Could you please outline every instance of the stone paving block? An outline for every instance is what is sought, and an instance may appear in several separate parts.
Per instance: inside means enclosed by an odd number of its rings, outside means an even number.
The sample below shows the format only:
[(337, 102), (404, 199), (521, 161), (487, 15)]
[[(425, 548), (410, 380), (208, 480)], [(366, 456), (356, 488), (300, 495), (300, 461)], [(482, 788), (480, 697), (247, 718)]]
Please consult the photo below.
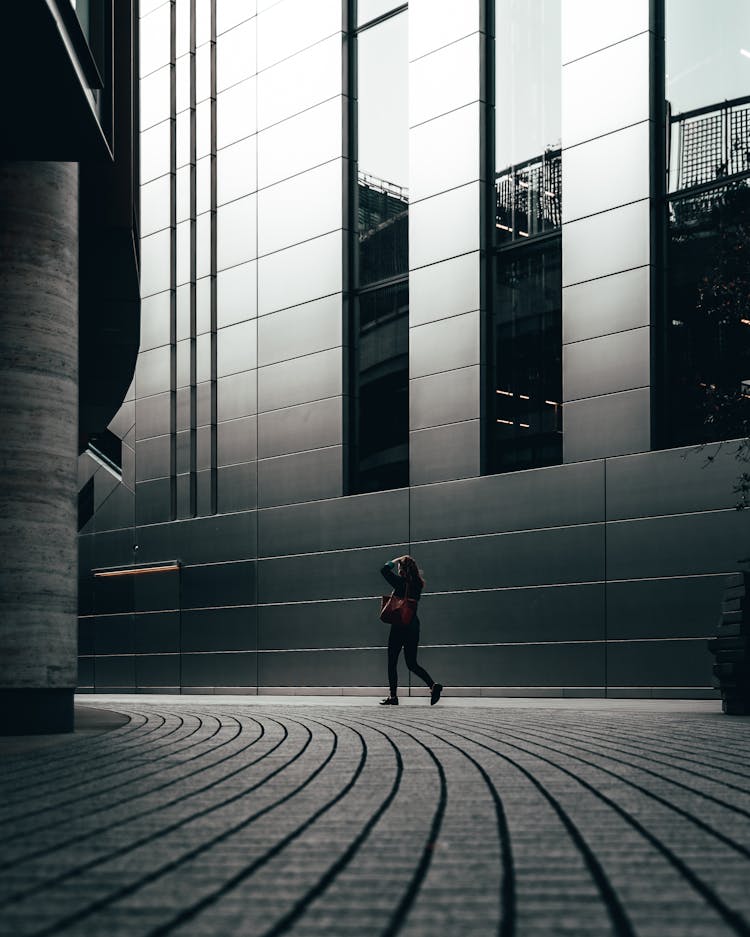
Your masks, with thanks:
[[(109, 731), (35, 749), (7, 752), (0, 762), (0, 935), (141, 936), (155, 931), (200, 937), (291, 935), (295, 937), (436, 937), (461, 937), (637, 934), (641, 937), (721, 937), (750, 930), (750, 723), (721, 717), (716, 707), (651, 702), (646, 710), (629, 702), (448, 700), (433, 709), (420, 700), (395, 712), (381, 710), (371, 701), (331, 697), (308, 706), (299, 696), (282, 703), (240, 697), (125, 697), (105, 704), (124, 715)], [(98, 707), (92, 695), (81, 705)]]

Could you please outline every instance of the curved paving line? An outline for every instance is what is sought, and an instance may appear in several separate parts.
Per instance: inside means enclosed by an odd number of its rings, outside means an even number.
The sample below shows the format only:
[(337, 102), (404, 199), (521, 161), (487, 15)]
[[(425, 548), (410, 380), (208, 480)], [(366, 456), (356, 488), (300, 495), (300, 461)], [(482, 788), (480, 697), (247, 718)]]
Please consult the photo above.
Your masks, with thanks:
[[(494, 741), (504, 742), (508, 737), (534, 745), (590, 767), (602, 772), (648, 797), (692, 823), (704, 832), (716, 838), (729, 848), (750, 860), (750, 849), (711, 827), (701, 819), (656, 793), (619, 773), (597, 764), (578, 755), (561, 751), (558, 746), (537, 742), (532, 738), (515, 735), (505, 727), (495, 726), (495, 730), (503, 733), (503, 738), (498, 738), (485, 733), (480, 733)], [(612, 756), (595, 756), (631, 767), (694, 795), (750, 818), (750, 813), (681, 783), (670, 779), (648, 769), (633, 765), (629, 762)], [(479, 728), (476, 723), (466, 722), (475, 730)], [(527, 730), (530, 735), (539, 735), (539, 731)], [(547, 736), (540, 734), (548, 742), (555, 741)], [(527, 754), (536, 755), (536, 753), (525, 750)]]
[(516, 929), (516, 908), (515, 875), (510, 833), (502, 800), (494, 783), (482, 765), (459, 745), (420, 725), (419, 728), (457, 751), (476, 767), (489, 791), (494, 804), (498, 829), (498, 835), (502, 864), (502, 871), (499, 888), (500, 910), (497, 932), (498, 937), (514, 937)]
[[(29, 786), (22, 797), (14, 801), (8, 801), (5, 806), (9, 807), (45, 796), (45, 789), (30, 797), (28, 793), (36, 788), (48, 788), (54, 781), (54, 775), (61, 774), (58, 767), (53, 773), (53, 779), (47, 780), (45, 776), (37, 783)], [(136, 736), (132, 745), (118, 747), (110, 754), (117, 755), (116, 761), (106, 763), (106, 769), (102, 774), (111, 773), (112, 766), (124, 761), (129, 761), (129, 754), (133, 749), (140, 750), (142, 746)], [(101, 764), (109, 755), (105, 753), (98, 753), (89, 758), (74, 762), (75, 769), (86, 776), (86, 783), (92, 783), (102, 775), (90, 775), (84, 770), (89, 763)], [(163, 742), (182, 729), (185, 722), (181, 715), (176, 715), (176, 725), (163, 735), (158, 735), (156, 743), (152, 746), (151, 751), (160, 748)], [(165, 727), (166, 721), (162, 716), (162, 722), (156, 727), (145, 732), (144, 737)], [(64, 790), (80, 787), (80, 780), (72, 783), (66, 788), (56, 788), (58, 793)], [(0, 825), (6, 821), (0, 817)], [(194, 733), (195, 729), (188, 736)]]
[[(147, 721), (144, 716), (142, 722), (134, 722), (132, 715), (118, 710), (113, 711), (127, 716), (128, 722), (92, 735), (82, 735), (77, 738), (66, 738), (63, 745), (57, 745), (51, 748), (40, 749), (5, 756), (6, 765), (0, 777), (0, 791), (6, 787), (16, 789), (18, 778), (31, 775), (35, 778), (39, 776), (39, 767), (50, 766), (54, 771), (56, 763), (74, 761), (78, 758), (81, 747), (101, 746), (109, 742), (116, 732), (120, 738), (136, 731)], [(17, 762), (14, 770), (6, 770), (9, 765)], [(94, 710), (98, 707), (88, 707)]]
[[(618, 742), (632, 749), (642, 757), (647, 760), (671, 766), (676, 770), (680, 770), (695, 774), (715, 783), (720, 783), (741, 793), (750, 794), (750, 787), (743, 787), (731, 784), (722, 780), (718, 780), (690, 769), (679, 767), (655, 757), (652, 750), (648, 748), (649, 743), (653, 749), (653, 738), (643, 737), (643, 745), (639, 744), (640, 737), (630, 733), (629, 739), (618, 735)], [(732, 769), (723, 765), (718, 765), (674, 753), (670, 757), (677, 761), (695, 765), (717, 773), (722, 776), (729, 774), (750, 781), (750, 774)], [(612, 736), (603, 734), (587, 727), (585, 734), (581, 735), (575, 732), (573, 726), (565, 726), (566, 731), (573, 734), (568, 737), (586, 739), (605, 739), (600, 743), (604, 748), (607, 742), (611, 742)], [(660, 740), (660, 750), (674, 750), (676, 746), (667, 746)], [(684, 749), (675, 749), (680, 752)]]
[[(30, 937), (51, 937), (118, 901), (134, 893), (195, 858), (246, 827), (257, 819), (288, 800), (306, 786), (322, 771), (332, 758), (336, 749), (336, 737), (331, 751), (321, 765), (310, 774), (306, 780), (287, 795), (256, 812), (249, 817), (154, 871), (127, 885), (123, 886), (106, 896), (91, 903), (87, 906), (60, 919), (53, 924), (33, 933)], [(215, 806), (207, 808), (188, 819), (179, 821), (144, 838), (140, 845), (159, 838), (203, 816), (225, 807), (258, 789), (302, 756), (312, 742), (312, 732), (296, 720), (289, 720), (302, 726), (309, 734), (303, 746), (293, 757), (253, 785)], [(123, 851), (130, 851), (137, 846), (132, 845)]]
[[(130, 814), (125, 818), (77, 835), (1, 864), (0, 870), (11, 867), (15, 868), (24, 863), (79, 843), (154, 813), (171, 807), (223, 783), (251, 765), (246, 765), (215, 781), (138, 813)], [(108, 811), (131, 801), (147, 797), (176, 784), (181, 784), (199, 774), (212, 769), (242, 754), (260, 741), (266, 732), (264, 726), (251, 717), (250, 718), (260, 729), (260, 734), (248, 743), (213, 762), (189, 772), (148, 790), (120, 800), (87, 813), (87, 818), (97, 813)], [(39, 891), (43, 888), (57, 883), (72, 873), (64, 873), (42, 883), (36, 885), (24, 892), (17, 892), (0, 900), (0, 905), (19, 900)], [(238, 730), (236, 734), (205, 752), (199, 753), (175, 767), (180, 767), (188, 762), (209, 756), (240, 737), (243, 727), (239, 720), (228, 714), (221, 714), (223, 718), (234, 719)], [(67, 825), (68, 821), (64, 820), (44, 828), (45, 832), (53, 826)]]
[[(750, 928), (742, 915), (731, 908), (678, 856), (632, 815), (615, 801), (579, 776), (544, 756), (531, 752), (503, 739), (497, 739), (484, 732), (478, 734), (508, 746), (548, 764), (568, 776), (604, 803), (649, 842), (722, 918), (728, 926), (743, 937), (750, 937)], [(497, 752), (501, 757), (508, 758), (504, 753)]]
[[(72, 754), (66, 744), (64, 753), (60, 751), (60, 757), (45, 759), (35, 759), (33, 763), (24, 763), (17, 771), (3, 774), (3, 788), (6, 777), (10, 785), (16, 790), (20, 779), (29, 774), (38, 784), (30, 785), (29, 789), (47, 783), (45, 779), (58, 773), (60, 767), (66, 768), (67, 762), (78, 765), (96, 761), (102, 755), (92, 751), (91, 757), (81, 762), (76, 739), (76, 750)], [(133, 736), (134, 746), (138, 746), (138, 731), (148, 723), (148, 717), (144, 716), (144, 722), (123, 726), (121, 730), (115, 729), (111, 732), (121, 731), (121, 736)], [(103, 733), (93, 739), (81, 739), (82, 744), (95, 744), (99, 748), (112, 745), (112, 739), (102, 737), (111, 733)], [(147, 735), (164, 725), (164, 719), (159, 723), (142, 734)], [(50, 764), (50, 770), (39, 771), (46, 764)], [(26, 759), (26, 753), (14, 757)], [(121, 749), (128, 746), (117, 746)], [(40, 755), (39, 751), (32, 754)]]
[[(667, 781), (706, 798), (728, 809), (746, 816), (750, 818), (750, 811), (677, 781), (666, 776), (609, 754), (604, 751), (600, 754), (593, 749), (612, 749), (623, 754), (629, 754), (613, 744), (594, 740), (594, 745), (588, 747), (576, 743), (587, 741), (587, 736), (572, 734), (568, 732), (556, 733), (555, 739), (567, 739), (566, 744), (573, 748), (578, 748), (598, 757), (606, 758), (636, 768), (663, 780)], [(750, 796), (750, 789), (741, 787), (730, 782), (709, 777), (696, 770), (682, 767), (673, 764), (644, 751), (643, 754), (630, 753), (633, 757), (640, 758), (649, 762), (667, 767), (674, 771), (684, 773), (695, 777), (709, 784), (715, 784), (746, 795)], [(550, 737), (542, 734), (543, 738), (551, 741)], [(624, 740), (617, 739), (622, 744)]]
[[(214, 904), (239, 885), (301, 835), (322, 815), (342, 799), (354, 785), (364, 769), (367, 757), (367, 746), (363, 736), (356, 730), (352, 730), (359, 737), (361, 748), (360, 759), (352, 777), (344, 788), (322, 805), (305, 821), (264, 853), (228, 879), (220, 886), (189, 907), (184, 909), (165, 923), (149, 931), (147, 937), (161, 937), (190, 920)], [(205, 846), (187, 857), (192, 859), (206, 848), (210, 848), (238, 832), (260, 817), (293, 798), (319, 775), (332, 760), (338, 748), (338, 736), (328, 727), (316, 720), (308, 720), (330, 730), (334, 741), (331, 750), (320, 766), (300, 785), (283, 797), (259, 811), (233, 829), (222, 834)]]
[(411, 733), (399, 727), (402, 733), (410, 737), (425, 750), (437, 768), (440, 785), (440, 791), (428, 838), (423, 848), (419, 861), (405, 892), (391, 916), (389, 923), (383, 931), (381, 937), (394, 937), (401, 928), (417, 896), (431, 863), (434, 852), (434, 845), (438, 839), (444, 816), (447, 800), (447, 783), (443, 767), (431, 748)]
[[(684, 720), (678, 722), (672, 721), (667, 722), (663, 719), (651, 721), (648, 725), (662, 731), (666, 725), (670, 726), (672, 737), (677, 743), (665, 739), (663, 743), (666, 749), (676, 749), (682, 752), (692, 753), (698, 756), (705, 756), (706, 750), (710, 750), (711, 755), (718, 762), (717, 769), (721, 770), (724, 763), (735, 765), (739, 763), (750, 768), (750, 759), (740, 757), (736, 747), (736, 740), (722, 738), (720, 731), (722, 726), (718, 723), (711, 723), (711, 732), (698, 731), (705, 727), (705, 723), (697, 722), (688, 723), (687, 729)], [(649, 737), (634, 732), (648, 744)], [(703, 748), (693, 748), (701, 743), (705, 743)], [(727, 743), (727, 748), (720, 747), (722, 743)], [(717, 714), (717, 719), (727, 718)], [(743, 777), (750, 776), (744, 773)], [(747, 741), (750, 742), (750, 734)]]
[(534, 786), (550, 805), (568, 833), (579, 852), (600, 895), (611, 921), (617, 937), (636, 937), (632, 925), (614, 888), (595, 854), (572, 819), (559, 802), (535, 776), (512, 757), (447, 726), (436, 726), (432, 723), (426, 723), (432, 727), (451, 733), (493, 753), (512, 765)]
[[(365, 841), (374, 827), (389, 807), (399, 790), (403, 773), (403, 759), (398, 748), (390, 737), (380, 729), (373, 726), (369, 727), (383, 736), (393, 749), (396, 761), (396, 775), (389, 792), (377, 810), (373, 813), (360, 832), (343, 853), (328, 869), (313, 887), (301, 898), (293, 906), (280, 920), (262, 935), (262, 937), (277, 937), (287, 931), (305, 912), (311, 903), (322, 895), (354, 857)], [(325, 721), (351, 728), (348, 723), (329, 719)]]
[[(156, 774), (160, 774), (163, 769), (159, 767), (134, 778), (128, 778), (108, 787), (99, 788), (92, 792), (81, 792), (78, 796), (43, 806), (31, 811), (1, 820), (0, 826), (5, 823), (12, 823), (80, 803), (84, 805), (84, 812), (89, 813), (88, 802), (92, 797), (98, 797), (125, 786), (130, 787)], [(218, 721), (213, 731), (204, 739), (198, 739), (181, 748), (168, 749), (163, 754), (135, 763), (117, 774), (121, 776), (142, 767), (156, 765), (177, 754), (181, 754), (214, 737), (221, 730), (221, 725)], [(99, 775), (87, 776), (86, 782), (74, 781), (64, 787), (56, 788), (55, 794), (69, 790), (74, 789), (80, 792), (83, 785), (91, 785), (113, 773), (112, 767), (124, 759), (118, 759), (106, 766), (106, 771)], [(8, 835), (2, 839), (3, 845), (41, 830), (71, 822), (76, 817), (66, 817), (52, 825), (48, 823)], [(203, 728), (204, 724), (198, 716), (195, 727), (183, 737), (182, 741), (189, 739)], [(0, 869), (4, 868), (7, 864), (0, 864)]]
[[(58, 885), (104, 863), (123, 856), (132, 851), (158, 839), (207, 814), (227, 805), (248, 792), (244, 792), (209, 808), (205, 808), (166, 827), (160, 829), (124, 846), (119, 847), (109, 854), (96, 856), (88, 861), (27, 890), (12, 895), (0, 902), (0, 907), (28, 898), (38, 891)], [(216, 786), (257, 764), (275, 751), (286, 741), (288, 734), (285, 726), (275, 720), (269, 719), (280, 727), (283, 733), (279, 741), (252, 762), (245, 764), (217, 782), (207, 785), (199, 791), (191, 792), (178, 800), (183, 800)], [(126, 825), (141, 815), (130, 817), (112, 826)], [(165, 808), (159, 807), (145, 812), (151, 813)], [(95, 830), (92, 835), (99, 835), (102, 830)], [(257, 783), (250, 791), (262, 785)]]
[[(594, 751), (591, 746), (580, 745), (576, 742), (570, 741), (570, 736), (561, 733), (551, 737), (540, 728), (524, 728), (526, 733), (539, 737), (548, 742), (554, 742), (563, 741), (568, 748), (577, 749), (597, 758), (602, 758), (634, 769), (666, 783), (703, 798), (718, 806), (750, 819), (750, 811), (730, 802), (684, 783), (659, 772), (638, 765), (619, 757), (602, 752)], [(674, 771), (683, 771), (687, 774), (695, 775), (703, 780), (711, 780), (696, 771), (675, 767)], [(512, 732), (507, 725), (496, 724), (494, 727), (504, 732)], [(617, 751), (621, 751), (614, 745), (605, 746), (600, 743), (594, 743), (601, 748), (613, 748)], [(725, 786), (743, 793), (750, 793), (730, 784)], [(653, 758), (647, 759), (672, 768), (668, 762), (661, 762)], [(552, 751), (559, 751), (554, 745), (541, 746), (548, 748)], [(714, 784), (720, 784), (720, 781), (713, 781)], [(518, 737), (511, 734), (512, 739)], [(521, 739), (527, 739), (525, 734)], [(571, 758), (578, 757), (572, 754)], [(471, 724), (476, 726), (476, 722)]]

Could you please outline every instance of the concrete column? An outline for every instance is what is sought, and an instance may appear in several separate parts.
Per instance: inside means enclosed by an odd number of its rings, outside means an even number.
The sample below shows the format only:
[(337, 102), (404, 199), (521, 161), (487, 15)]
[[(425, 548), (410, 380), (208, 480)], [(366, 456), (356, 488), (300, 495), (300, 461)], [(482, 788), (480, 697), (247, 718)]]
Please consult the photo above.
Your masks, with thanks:
[(0, 488), (0, 734), (73, 731), (73, 694), (77, 679), (76, 603), (77, 598), (76, 497), (78, 308), (78, 165), (74, 163), (32, 162), (0, 162), (0, 429), (2, 477)]

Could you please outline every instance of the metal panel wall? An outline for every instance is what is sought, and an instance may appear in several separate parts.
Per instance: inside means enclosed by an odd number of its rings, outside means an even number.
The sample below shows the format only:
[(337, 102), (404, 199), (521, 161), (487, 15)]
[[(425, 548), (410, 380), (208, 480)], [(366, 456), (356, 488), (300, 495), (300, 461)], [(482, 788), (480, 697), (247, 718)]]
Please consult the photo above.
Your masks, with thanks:
[[(441, 0), (414, 0), (409, 4), (410, 164), (410, 481), (415, 484), (480, 475), (481, 364), (480, 360), (481, 250), (485, 168), (484, 147), (484, 65), (485, 33), (484, 4), (477, 0), (457, 4)], [(453, 406), (454, 394), (461, 397)]]
[[(647, 0), (616, 4), (604, 14), (595, 0), (563, 0), (565, 145), (564, 260), (565, 465), (482, 478), (480, 472), (483, 145), (483, 3), (413, 0), (409, 5), (411, 77), (410, 379), (412, 488), (343, 497), (344, 331), (342, 320), (346, 139), (342, 3), (285, 0), (218, 5), (213, 29), (197, 28), (195, 46), (176, 35), (170, 66), (156, 43), (142, 135), (144, 202), (142, 345), (135, 383), (112, 427), (123, 440), (123, 484), (92, 460), (81, 464), (81, 483), (94, 479), (95, 512), (80, 538), (80, 677), (83, 689), (180, 692), (379, 692), (386, 682), (386, 629), (377, 618), (383, 560), (408, 551), (423, 565), (428, 586), (421, 606), (423, 663), (454, 693), (501, 695), (713, 695), (705, 639), (713, 628), (725, 576), (746, 553), (750, 515), (733, 511), (732, 486), (738, 470), (730, 450), (649, 452), (651, 251), (648, 72), (653, 36)], [(179, 558), (181, 573), (94, 581), (93, 568), (159, 562)], [(217, 257), (199, 277), (199, 217), (217, 215), (208, 232)], [(216, 131), (205, 154), (197, 109), (215, 99)], [(207, 204), (198, 164), (207, 160), (213, 174)], [(187, 166), (188, 205), (178, 195), (177, 173)], [(179, 237), (191, 253), (178, 279)], [(216, 57), (207, 88), (202, 70), (207, 52)], [(195, 69), (195, 95), (180, 85)]]
[(562, 100), (564, 188), (563, 209), (563, 328), (564, 462), (649, 450), (651, 442), (651, 361), (650, 288), (653, 275), (651, 241), (651, 140), (656, 130), (652, 111), (649, 78), (655, 38), (651, 0), (616, 5), (614, 10), (586, 0), (562, 0), (563, 61)]

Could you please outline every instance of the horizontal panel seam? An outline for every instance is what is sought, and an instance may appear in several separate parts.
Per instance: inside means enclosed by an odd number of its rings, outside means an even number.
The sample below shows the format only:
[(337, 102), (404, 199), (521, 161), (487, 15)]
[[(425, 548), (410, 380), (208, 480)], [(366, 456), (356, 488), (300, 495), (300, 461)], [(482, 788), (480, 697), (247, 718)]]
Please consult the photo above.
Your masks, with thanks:
[(651, 196), (647, 195), (630, 201), (621, 203), (593, 212), (587, 214), (562, 220), (563, 229), (567, 225), (575, 224), (588, 219), (602, 216), (621, 209), (646, 202), (650, 202)]
[(636, 38), (647, 34), (652, 31), (649, 27), (636, 33), (580, 56), (562, 63), (563, 68), (610, 49)]

